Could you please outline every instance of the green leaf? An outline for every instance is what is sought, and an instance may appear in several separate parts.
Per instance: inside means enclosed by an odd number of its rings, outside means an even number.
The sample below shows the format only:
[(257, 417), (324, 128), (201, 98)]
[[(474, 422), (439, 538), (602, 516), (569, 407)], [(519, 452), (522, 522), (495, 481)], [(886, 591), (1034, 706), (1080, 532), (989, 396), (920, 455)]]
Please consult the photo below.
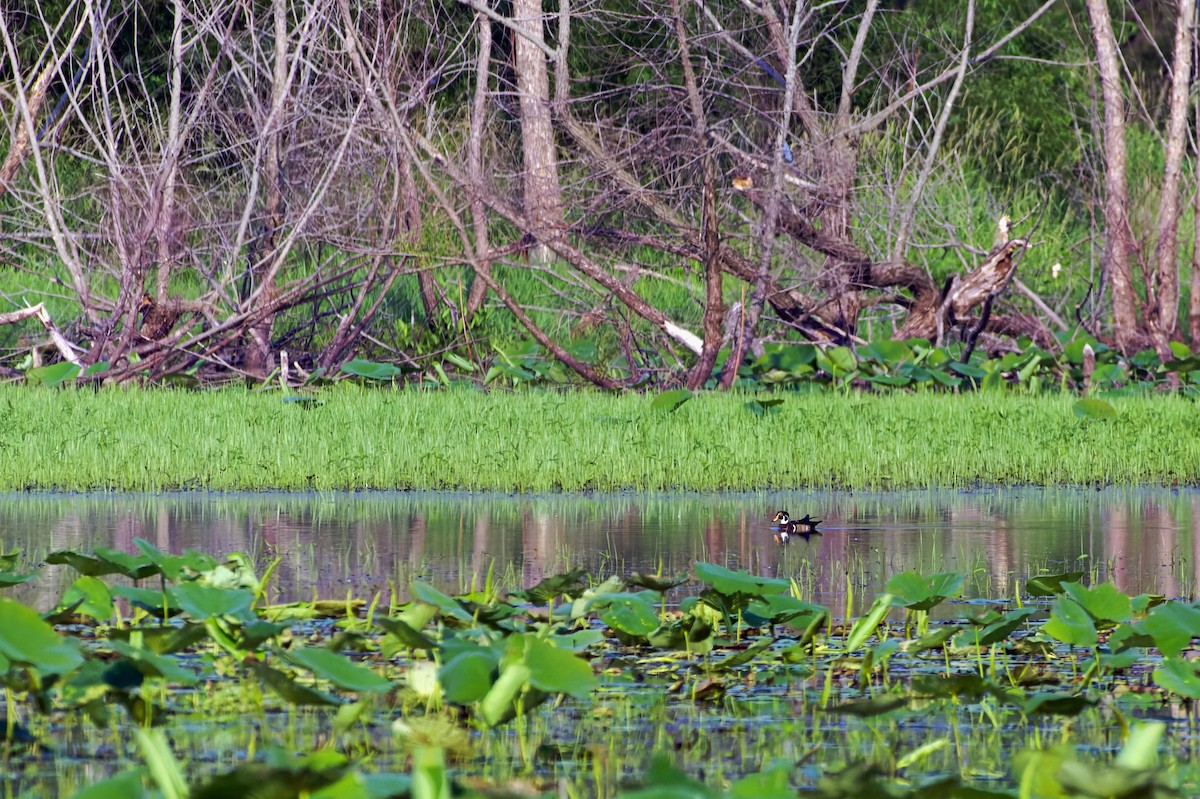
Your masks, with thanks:
[(1190, 700), (1200, 700), (1200, 663), (1177, 657), (1165, 658), (1161, 665), (1153, 672), (1153, 679), (1157, 685), (1167, 691)]
[(1094, 647), (1098, 640), (1097, 631), (1092, 618), (1082, 606), (1074, 600), (1062, 595), (1054, 603), (1050, 617), (1043, 627), (1044, 632), (1058, 640), (1071, 645), (1085, 647)]
[(730, 788), (728, 795), (730, 799), (795, 799), (796, 792), (791, 785), (790, 769), (787, 765), (781, 764), (767, 768), (760, 772), (748, 775), (735, 782)]
[(109, 648), (114, 652), (125, 657), (142, 674), (148, 677), (162, 678), (171, 682), (190, 685), (197, 681), (197, 676), (191, 671), (183, 667), (173, 658), (159, 654), (147, 648), (133, 646), (125, 641), (113, 639), (108, 642)]
[(876, 630), (891, 609), (893, 597), (886, 593), (877, 597), (872, 606), (867, 613), (858, 619), (852, 627), (846, 639), (845, 646), (845, 652), (853, 652), (863, 645)]
[(337, 698), (299, 683), (289, 675), (260, 663), (252, 663), (250, 667), (260, 680), (264, 684), (286, 701), (296, 705), (321, 706), (333, 706), (341, 704)]
[(954, 377), (940, 370), (930, 370), (929, 375), (934, 381), (944, 386), (954, 388), (959, 387), (962, 383), (961, 378)]
[(1019, 608), (1008, 612), (996, 618), (992, 618), (983, 624), (976, 624), (975, 629), (968, 629), (964, 631), (956, 638), (954, 645), (958, 647), (979, 646), (988, 646), (1006, 639), (1023, 624), (1028, 617), (1034, 615), (1037, 611), (1033, 608)]
[(1108, 419), (1117, 417), (1116, 410), (1106, 401), (1095, 398), (1085, 398), (1075, 402), (1073, 408), (1074, 414), (1081, 419)]
[(694, 393), (685, 389), (675, 389), (662, 392), (657, 395), (651, 403), (651, 409), (656, 411), (673, 412), (686, 402), (694, 397)]
[(763, 596), (785, 592), (790, 586), (788, 580), (752, 576), (748, 572), (731, 570), (718, 565), (701, 562), (697, 562), (693, 568), (698, 579), (718, 592), (730, 596), (741, 594), (752, 596)]
[(945, 643), (962, 629), (958, 624), (940, 627), (914, 640), (906, 642), (903, 647), (903, 651), (913, 654), (932, 649), (938, 649), (943, 647)]
[(540, 690), (550, 693), (565, 693), (581, 698), (586, 696), (600, 684), (588, 662), (565, 650), (559, 648), (548, 642), (530, 635), (527, 639), (525, 653), (525, 662), (529, 670), (529, 680), (532, 685)]
[(287, 650), (286, 656), (289, 661), (310, 671), (318, 678), (325, 680), (346, 691), (383, 693), (391, 689), (392, 685), (391, 681), (363, 666), (352, 662), (345, 656), (327, 649), (310, 647), (300, 647)]
[(885, 694), (880, 696), (848, 701), (837, 705), (826, 708), (826, 712), (865, 717), (877, 716), (891, 712), (906, 706), (909, 700), (905, 697)]
[(453, 352), (448, 352), (443, 355), (445, 360), (464, 372), (470, 373), (476, 371), (475, 365), (465, 358)]
[(245, 589), (237, 589), (231, 590), (212, 587), (193, 582), (181, 584), (171, 591), (172, 597), (181, 609), (196, 621), (202, 621), (214, 617), (230, 616), (242, 619), (250, 619), (253, 615), (251, 608), (255, 594)]
[(40, 384), (50, 387), (54, 387), (77, 377), (81, 370), (80, 366), (66, 361), (49, 365), (31, 368), (26, 371), (26, 379), (32, 384)]
[(72, 612), (90, 617), (99, 621), (108, 620), (113, 614), (112, 594), (107, 584), (95, 577), (80, 576), (64, 593), (56, 609), (72, 608)]
[(359, 359), (355, 359), (342, 364), (341, 369), (344, 373), (356, 376), (379, 381), (391, 381), (404, 374), (404, 370), (392, 364), (380, 363)]
[(134, 542), (145, 559), (156, 566), (159, 572), (172, 581), (176, 581), (187, 572), (208, 572), (217, 567), (217, 561), (209, 555), (190, 550), (181, 555), (174, 555), (160, 550), (150, 542), (140, 538), (135, 538)]
[(836, 378), (844, 377), (855, 371), (858, 365), (854, 352), (847, 346), (836, 346), (817, 353), (816, 360), (818, 366)]
[(46, 563), (58, 565), (63, 564), (67, 565), (82, 575), (99, 577), (111, 574), (121, 574), (132, 579), (141, 579), (158, 573), (157, 566), (143, 558), (112, 550), (98, 548), (91, 556), (71, 550), (62, 550), (49, 553), (45, 559)]
[(1122, 768), (1134, 770), (1147, 770), (1155, 768), (1158, 763), (1158, 749), (1167, 725), (1160, 721), (1144, 721), (1132, 724), (1126, 743), (1115, 759), (1115, 765)]
[(762, 400), (751, 400), (743, 404), (743, 407), (756, 416), (761, 417), (769, 413), (775, 413), (779, 411), (779, 406), (785, 401), (781, 398), (776, 399)]
[(651, 575), (633, 571), (625, 580), (627, 585), (645, 588), (656, 592), (663, 593), (685, 583), (690, 579), (688, 573), (683, 573), (675, 576)]
[(954, 361), (949, 364), (949, 368), (960, 375), (977, 380), (981, 380), (988, 376), (987, 371), (976, 365), (969, 363), (963, 363), (958, 361)]
[(912, 691), (919, 696), (939, 698), (962, 697), (970, 699), (977, 699), (986, 695), (1001, 697), (1005, 694), (1003, 689), (994, 682), (976, 674), (956, 674), (954, 675), (915, 675), (912, 681)]
[(660, 623), (657, 613), (649, 603), (634, 594), (620, 594), (600, 597), (597, 601), (597, 605), (604, 608), (599, 618), (611, 629), (627, 635), (644, 638), (657, 629)]
[(827, 613), (827, 609), (820, 605), (804, 602), (788, 595), (774, 594), (758, 598), (749, 603), (746, 611), (765, 619), (770, 624), (788, 624), (789, 626), (802, 628), (807, 627), (813, 617), (824, 617)]
[(183, 611), (173, 599), (170, 591), (165, 593), (161, 590), (148, 589), (131, 586), (118, 585), (110, 587), (113, 596), (124, 598), (134, 605), (159, 618), (176, 615)]
[(426, 583), (415, 581), (411, 583), (411, 590), (414, 598), (438, 609), (443, 615), (469, 624), (474, 622), (473, 616), (464, 609), (459, 602)]
[(926, 611), (939, 604), (947, 598), (960, 596), (965, 582), (965, 573), (939, 573), (928, 576), (924, 576), (912, 570), (895, 575), (888, 582), (884, 590), (894, 595), (894, 604), (913, 610)]
[(1171, 658), (1180, 655), (1183, 650), (1189, 646), (1192, 638), (1200, 628), (1200, 608), (1173, 601), (1154, 607), (1137, 628), (1150, 635), (1164, 657)]
[(467, 705), (483, 699), (492, 687), (499, 663), (499, 655), (495, 650), (489, 647), (475, 646), (459, 652), (445, 662), (438, 672), (438, 680), (442, 688), (445, 699), (454, 704)]
[(107, 779), (94, 783), (83, 788), (73, 795), (73, 799), (139, 799), (148, 795), (144, 785), (144, 777), (147, 773), (144, 768), (136, 768)]
[(1108, 623), (1108, 627), (1113, 624), (1130, 620), (1133, 614), (1131, 598), (1110, 583), (1105, 583), (1089, 589), (1078, 583), (1065, 583), (1063, 586), (1064, 592), (1086, 610), (1096, 622)]
[(539, 604), (550, 604), (556, 597), (563, 596), (574, 598), (582, 594), (587, 587), (588, 574), (586, 568), (578, 567), (567, 572), (552, 575), (541, 580), (534, 586), (524, 591), (516, 591), (512, 592), (514, 596), (518, 596)]
[(436, 644), (433, 640), (400, 619), (395, 619), (384, 617), (375, 617), (375, 624), (380, 627), (406, 647), (413, 649), (424, 649), (428, 650), (436, 648)]
[(161, 730), (136, 729), (133, 733), (152, 780), (165, 799), (186, 799), (188, 793), (181, 765), (172, 752), (165, 733)]
[(1072, 582), (1078, 582), (1084, 577), (1085, 572), (1079, 571), (1053, 575), (1044, 575), (1032, 578), (1025, 584), (1026, 591), (1030, 596), (1039, 597), (1049, 597), (1063, 593), (1063, 583)]
[(643, 787), (639, 790), (621, 793), (619, 799), (717, 799), (721, 796), (717, 791), (711, 790), (702, 783), (688, 776), (680, 769), (672, 764), (666, 756), (656, 756), (643, 782)]
[(9, 571), (0, 571), (0, 588), (9, 587), (28, 582), (38, 575), (35, 572), (20, 574)]
[(864, 379), (873, 384), (877, 384), (892, 387), (905, 387), (913, 382), (911, 376), (875, 375), (869, 375)]
[(906, 343), (889, 339), (882, 339), (870, 343), (863, 351), (867, 356), (890, 368), (894, 368), (902, 362), (913, 357), (912, 351)]
[(65, 674), (79, 667), (84, 662), (76, 639), (61, 636), (33, 609), (15, 600), (0, 597), (0, 652), (8, 661), (29, 665), (44, 674)]

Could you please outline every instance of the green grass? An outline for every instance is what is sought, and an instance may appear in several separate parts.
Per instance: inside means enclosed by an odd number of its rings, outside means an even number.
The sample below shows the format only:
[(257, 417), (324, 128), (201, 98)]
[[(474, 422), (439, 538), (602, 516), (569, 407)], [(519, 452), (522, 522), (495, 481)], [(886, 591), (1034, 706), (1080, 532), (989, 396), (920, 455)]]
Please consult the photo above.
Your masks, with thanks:
[(1194, 484), (1200, 481), (1200, 442), (1194, 434), (1195, 403), (1176, 396), (1112, 398), (1116, 419), (1084, 421), (1073, 415), (1073, 395), (1033, 397), (1002, 393), (889, 395), (788, 393), (778, 412), (759, 417), (745, 409), (746, 395), (703, 394), (670, 413), (652, 410), (649, 396), (537, 392), (499, 393), (372, 390), (344, 384), (319, 395), (319, 405), (288, 402), (281, 394), (230, 390), (193, 393), (136, 390), (58, 391), (0, 386), (0, 490), (324, 489), (409, 488), (519, 491), (594, 490), (717, 490), (830, 487), (847, 488), (955, 487), (977, 484)]

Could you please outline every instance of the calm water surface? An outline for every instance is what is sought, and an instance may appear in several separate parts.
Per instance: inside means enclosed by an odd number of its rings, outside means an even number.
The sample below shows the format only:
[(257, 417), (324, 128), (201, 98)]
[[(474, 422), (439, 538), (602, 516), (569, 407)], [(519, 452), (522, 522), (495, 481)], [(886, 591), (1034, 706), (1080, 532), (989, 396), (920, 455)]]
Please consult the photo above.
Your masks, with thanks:
[[(644, 571), (683, 572), (696, 560), (715, 562), (765, 575), (797, 578), (806, 594), (836, 610), (865, 607), (893, 574), (904, 570), (969, 572), (968, 598), (1011, 599), (1017, 584), (1031, 574), (1081, 569), (1126, 591), (1193, 597), (1200, 577), (1199, 492), (1158, 490), (997, 489), (960, 492), (550, 495), (529, 496), (422, 493), (311, 494), (11, 495), (0, 497), (0, 542), (5, 550), (20, 545), (33, 561), (56, 549), (106, 546), (135, 552), (134, 538), (143, 538), (172, 553), (190, 548), (218, 555), (240, 550), (263, 563), (281, 559), (271, 586), (274, 600), (363, 597), (397, 586), (403, 594), (411, 578), (426, 579), (447, 590), (464, 590), (490, 572), (511, 587), (528, 586), (551, 574), (582, 564), (598, 575)], [(824, 534), (780, 548), (773, 540), (769, 519), (779, 508), (824, 519)], [(64, 567), (47, 567), (43, 577), (21, 597), (49, 607), (74, 576)]]

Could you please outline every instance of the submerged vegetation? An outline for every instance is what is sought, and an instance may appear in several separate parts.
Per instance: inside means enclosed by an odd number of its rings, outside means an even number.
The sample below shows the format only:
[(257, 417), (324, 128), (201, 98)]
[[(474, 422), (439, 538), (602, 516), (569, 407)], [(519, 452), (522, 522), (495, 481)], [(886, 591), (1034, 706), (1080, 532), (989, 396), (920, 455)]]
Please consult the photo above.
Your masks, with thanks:
[[(487, 575), (463, 595), (451, 596), (419, 581), (382, 597), (269, 605), (264, 599), (273, 564), (260, 579), (244, 556), (220, 560), (193, 551), (174, 556), (139, 538), (134, 554), (105, 548), (52, 551), (44, 562), (71, 570), (77, 577), (48, 612), (0, 597), (0, 676), (7, 695), (2, 729), (6, 795), (49, 791), (91, 799), (146, 796), (228, 796), (254, 789), (269, 796), (362, 797), (483, 795), (784, 797), (804, 788), (821, 797), (882, 796), (946, 797), (1173, 796), (1195, 793), (1200, 775), (1188, 749), (1196, 739), (1200, 675), (1192, 658), (1200, 610), (1194, 601), (1123, 593), (1110, 584), (1083, 585), (1083, 573), (1045, 574), (1029, 579), (1008, 601), (958, 604), (966, 574), (899, 572), (863, 614), (851, 619), (812, 601), (801, 584), (700, 563), (680, 576), (634, 573), (598, 581), (581, 570), (555, 575), (524, 591), (507, 591)], [(4, 555), (0, 580), (8, 587), (40, 578), (15, 550)], [(666, 593), (686, 583), (688, 596), (667, 606)], [(86, 780), (79, 763), (95, 765)]]
[(967, 396), (780, 393), (772, 395), (663, 395), (657, 398), (592, 393), (371, 391), (347, 384), (310, 398), (271, 392), (39, 391), (0, 387), (0, 490), (152, 490), (188, 488), (216, 490), (414, 488), (520, 491), (639, 489), (717, 490), (810, 487), (885, 488), (987, 484), (1193, 484), (1200, 478), (1200, 443), (1194, 435), (1195, 402), (1179, 396), (1110, 398), (1097, 412), (1068, 395), (1034, 397), (986, 392)]

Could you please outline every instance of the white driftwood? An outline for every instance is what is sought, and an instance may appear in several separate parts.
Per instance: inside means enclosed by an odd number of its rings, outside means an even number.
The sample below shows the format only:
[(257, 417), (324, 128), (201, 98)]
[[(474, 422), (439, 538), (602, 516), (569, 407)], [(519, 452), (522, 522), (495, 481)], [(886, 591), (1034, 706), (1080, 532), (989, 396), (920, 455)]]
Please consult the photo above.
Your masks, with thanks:
[(677, 340), (684, 346), (697, 355), (702, 354), (703, 348), (703, 340), (698, 336), (690, 331), (678, 326), (669, 320), (664, 320), (662, 326), (665, 332), (671, 337)]

